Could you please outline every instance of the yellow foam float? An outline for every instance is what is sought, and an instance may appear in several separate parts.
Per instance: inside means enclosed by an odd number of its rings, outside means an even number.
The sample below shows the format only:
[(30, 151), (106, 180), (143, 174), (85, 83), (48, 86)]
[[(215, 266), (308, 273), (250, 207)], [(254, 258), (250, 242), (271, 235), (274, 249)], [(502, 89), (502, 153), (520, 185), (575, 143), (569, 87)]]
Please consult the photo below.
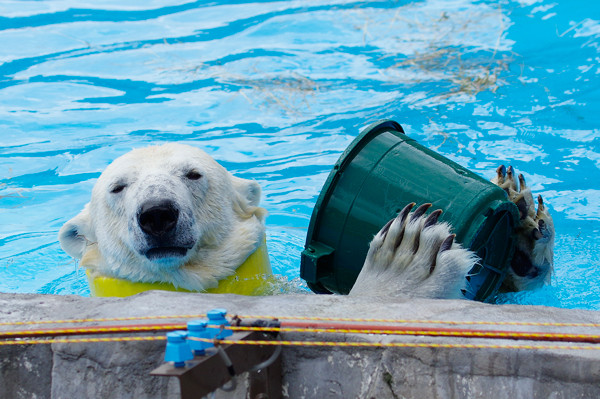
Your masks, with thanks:
[[(218, 286), (201, 292), (208, 293), (218, 293), (223, 294), (227, 293), (252, 296), (264, 295), (266, 290), (266, 285), (272, 273), (265, 241), (255, 252), (251, 254), (243, 264), (238, 267), (235, 274), (219, 281)], [(145, 291), (154, 290), (159, 290), (183, 292), (192, 292), (188, 290), (176, 287), (172, 284), (160, 282), (151, 283), (135, 282), (117, 278), (105, 276), (94, 276), (88, 269), (86, 272), (91, 293), (92, 296), (101, 297), (124, 297), (134, 295)]]

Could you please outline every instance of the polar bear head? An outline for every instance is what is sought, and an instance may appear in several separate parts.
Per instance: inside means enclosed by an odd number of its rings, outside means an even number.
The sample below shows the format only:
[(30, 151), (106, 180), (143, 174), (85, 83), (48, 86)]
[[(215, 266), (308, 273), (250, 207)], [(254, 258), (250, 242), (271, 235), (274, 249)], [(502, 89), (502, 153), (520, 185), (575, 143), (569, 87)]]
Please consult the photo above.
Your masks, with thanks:
[(219, 280), (234, 273), (236, 268), (258, 247), (264, 238), (264, 222), (266, 211), (258, 206), (261, 193), (260, 186), (255, 182), (234, 177), (202, 150), (186, 145), (173, 143), (134, 150), (116, 159), (99, 177), (93, 189), (91, 199), (81, 212), (62, 227), (59, 233), (60, 244), (68, 254), (81, 260), (81, 264), (95, 273), (140, 282), (169, 282), (186, 289), (199, 290), (215, 287)]

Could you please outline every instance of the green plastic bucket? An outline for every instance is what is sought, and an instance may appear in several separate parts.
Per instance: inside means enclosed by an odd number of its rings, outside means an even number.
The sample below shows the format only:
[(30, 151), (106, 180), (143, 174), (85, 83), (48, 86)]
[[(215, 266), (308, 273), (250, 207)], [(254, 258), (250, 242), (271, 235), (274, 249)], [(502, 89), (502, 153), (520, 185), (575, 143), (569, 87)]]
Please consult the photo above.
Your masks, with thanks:
[(408, 203), (415, 202), (419, 205), (428, 202), (433, 204), (432, 210), (443, 209), (440, 220), (450, 223), (456, 236), (456, 240), (476, 253), (481, 260), (470, 272), (468, 288), (464, 294), (466, 298), (483, 301), (496, 294), (506, 274), (514, 248), (513, 233), (518, 217), (517, 207), (508, 200), (503, 190), (452, 161), (424, 147), (406, 135), (398, 123), (389, 120), (375, 123), (362, 131), (341, 156), (328, 177), (313, 210), (304, 251), (301, 256), (301, 276), (314, 292), (348, 294), (361, 270), (372, 237)]

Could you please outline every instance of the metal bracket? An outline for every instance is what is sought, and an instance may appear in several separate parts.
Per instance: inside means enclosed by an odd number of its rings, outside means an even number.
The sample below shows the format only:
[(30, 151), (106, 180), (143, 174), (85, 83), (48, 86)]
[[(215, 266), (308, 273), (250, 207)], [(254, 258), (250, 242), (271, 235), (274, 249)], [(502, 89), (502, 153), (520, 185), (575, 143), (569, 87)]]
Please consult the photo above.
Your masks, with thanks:
[[(166, 363), (152, 371), (150, 375), (176, 377), (180, 380), (181, 399), (189, 399), (203, 397), (221, 387), (231, 380), (233, 374), (238, 375), (250, 370), (255, 366), (268, 360), (276, 351), (277, 345), (259, 345), (225, 344), (221, 346), (231, 361), (233, 367), (228, 368), (215, 348), (207, 349), (205, 356), (196, 356), (193, 360), (187, 361), (185, 367), (175, 367), (170, 363)], [(277, 356), (273, 363), (261, 370), (249, 372), (249, 398), (282, 399), (282, 379), (281, 356)], [(235, 340), (251, 340), (272, 341), (276, 333), (268, 332), (252, 331), (252, 332), (236, 332), (228, 339)]]

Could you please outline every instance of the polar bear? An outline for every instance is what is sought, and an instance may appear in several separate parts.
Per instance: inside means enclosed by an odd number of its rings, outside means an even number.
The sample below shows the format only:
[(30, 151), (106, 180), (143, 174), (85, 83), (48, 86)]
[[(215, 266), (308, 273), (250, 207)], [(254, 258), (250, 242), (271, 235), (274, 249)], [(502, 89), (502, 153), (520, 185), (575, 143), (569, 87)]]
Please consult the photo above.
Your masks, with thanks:
[[(415, 203), (410, 203), (392, 220), (387, 223), (375, 236), (370, 245), (365, 262), (349, 295), (394, 297), (400, 296), (455, 299), (463, 299), (463, 291), (468, 289), (466, 276), (478, 260), (475, 254), (454, 241), (456, 236), (451, 233), (451, 226), (446, 223), (439, 223), (438, 219), (442, 211), (438, 210), (426, 215), (432, 204), (423, 204), (411, 213)], [(501, 290), (508, 291), (517, 291), (535, 289), (549, 283), (553, 269), (553, 251), (555, 231), (553, 221), (540, 195), (536, 211), (531, 191), (521, 173), (518, 177), (519, 187), (516, 182), (514, 168), (500, 165), (492, 182), (505, 190), (509, 199), (516, 204), (520, 214), (520, 219), (515, 230), (516, 249)]]
[(234, 274), (236, 270), (264, 240), (266, 210), (259, 206), (261, 188), (256, 182), (235, 177), (203, 151), (198, 148), (182, 144), (171, 143), (165, 145), (136, 149), (118, 158), (106, 168), (95, 184), (90, 201), (79, 214), (65, 224), (59, 231), (59, 241), (63, 249), (93, 273), (138, 282), (167, 282), (184, 289), (198, 291), (216, 287), (219, 280)]
[[(102, 275), (137, 282), (166, 282), (191, 291), (200, 291), (216, 287), (219, 281), (234, 274), (236, 270), (264, 241), (266, 210), (259, 206), (261, 191), (258, 183), (233, 176), (202, 150), (186, 145), (173, 143), (134, 150), (118, 158), (105, 169), (94, 186), (91, 199), (81, 212), (62, 227), (59, 233), (60, 244), (67, 253), (76, 258), (95, 275)], [(463, 298), (462, 291), (467, 289), (467, 275), (478, 259), (473, 253), (456, 242), (448, 224), (437, 222), (442, 210), (427, 213), (432, 204), (424, 204), (413, 210), (415, 203), (410, 203), (375, 235), (360, 273), (349, 295), (374, 296), (414, 296), (434, 298)], [(531, 191), (519, 174), (520, 188), (516, 184), (513, 168), (500, 166), (493, 182), (502, 187), (521, 212), (521, 219), (516, 231), (517, 246), (505, 286), (512, 290), (532, 289), (549, 282), (552, 271), (552, 253), (554, 238), (553, 222), (540, 196), (536, 212)]]

